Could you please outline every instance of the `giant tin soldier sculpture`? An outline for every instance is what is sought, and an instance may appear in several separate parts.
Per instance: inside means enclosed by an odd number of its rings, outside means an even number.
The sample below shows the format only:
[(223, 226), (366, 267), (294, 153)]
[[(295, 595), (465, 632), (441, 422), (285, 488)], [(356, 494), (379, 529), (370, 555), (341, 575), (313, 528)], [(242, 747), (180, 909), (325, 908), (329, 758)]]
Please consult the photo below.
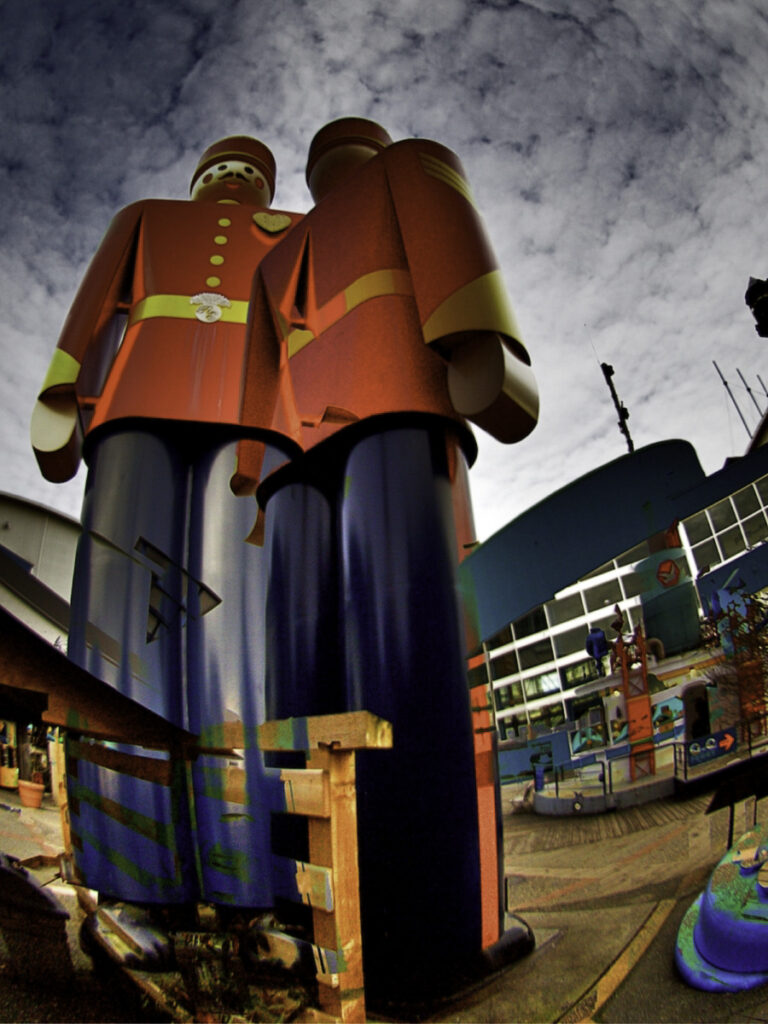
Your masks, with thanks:
[[(499, 818), (479, 822), (463, 626), (456, 572), (459, 557), (474, 541), (466, 469), (477, 451), (466, 418), (505, 443), (521, 439), (535, 426), (538, 408), (535, 382), (484, 230), (456, 155), (432, 141), (408, 140), (393, 144), (381, 126), (359, 119), (342, 119), (321, 129), (310, 147), (307, 176), (316, 206), (258, 266), (252, 323), (276, 325), (281, 337), (282, 392), (293, 397), (293, 412), (282, 409), (306, 455), (262, 479), (258, 497), (265, 508), (269, 566), (267, 684), (269, 717), (365, 709), (393, 722), (394, 750), (359, 756), (359, 847), (366, 990), (374, 1000), (412, 1000), (443, 992), (481, 965), (484, 950), (496, 964), (529, 948), (530, 934), (522, 922), (504, 932), (498, 873)], [(253, 333), (243, 409), (256, 405), (261, 335)]]
[[(191, 201), (149, 200), (133, 203), (115, 217), (85, 276), (65, 324), (33, 416), (32, 441), (42, 471), (49, 480), (66, 480), (75, 473), (82, 449), (89, 468), (73, 588), (69, 655), (75, 662), (172, 723), (201, 735), (228, 719), (254, 725), (263, 720), (263, 645), (258, 626), (263, 620), (262, 551), (245, 542), (258, 515), (255, 500), (232, 493), (243, 477), (235, 471), (238, 441), (252, 463), (291, 445), (270, 431), (279, 402), (276, 346), (249, 353), (262, 379), (257, 416), (243, 425), (241, 402), (248, 310), (254, 269), (301, 217), (267, 209), (274, 190), (275, 168), (271, 151), (256, 139), (231, 136), (205, 151), (191, 182)], [(270, 837), (263, 768), (255, 749), (245, 752), (248, 810), (227, 800), (222, 759), (199, 757), (192, 767), (195, 815), (190, 815), (183, 775), (176, 786), (159, 785), (80, 761), (69, 803), (78, 865), (88, 885), (117, 899), (170, 903), (204, 898), (227, 905), (266, 906), (272, 902), (269, 874), (264, 869)]]
[[(394, 721), (395, 752), (360, 760), (360, 850), (366, 983), (373, 997), (407, 999), (442, 992), (489, 954), (498, 959), (528, 945), (527, 928), (503, 929), (495, 858), (483, 855), (498, 842), (498, 819), (479, 820), (456, 564), (473, 537), (466, 471), (476, 452), (466, 418), (506, 443), (523, 438), (536, 423), (536, 388), (491, 251), (456, 156), (436, 143), (414, 140), (393, 144), (378, 124), (347, 118), (318, 132), (310, 150), (308, 178), (317, 206), (305, 219), (265, 210), (272, 163), (254, 140), (227, 140), (206, 153), (193, 181), (193, 203), (143, 202), (119, 214), (75, 301), (33, 419), (33, 441), (44, 474), (55, 480), (73, 473), (83, 428), (89, 473), (73, 600), (72, 657), (116, 687), (172, 721), (204, 735), (217, 723), (239, 718), (248, 733), (264, 714), (259, 640), (266, 615), (269, 717), (366, 708)], [(180, 902), (197, 896), (236, 906), (265, 906), (272, 900), (267, 862), (267, 788), (257, 750), (246, 752), (247, 812), (230, 813), (214, 765), (196, 764), (193, 791), (196, 818), (211, 823), (192, 837), (182, 794), (153, 791), (82, 763), (74, 787), (80, 865), (89, 884), (117, 897), (145, 902)], [(263, 554), (241, 542), (252, 526), (254, 504), (231, 493), (257, 491), (267, 534)], [(115, 322), (128, 317), (123, 344)], [(198, 873), (186, 870), (196, 852)]]

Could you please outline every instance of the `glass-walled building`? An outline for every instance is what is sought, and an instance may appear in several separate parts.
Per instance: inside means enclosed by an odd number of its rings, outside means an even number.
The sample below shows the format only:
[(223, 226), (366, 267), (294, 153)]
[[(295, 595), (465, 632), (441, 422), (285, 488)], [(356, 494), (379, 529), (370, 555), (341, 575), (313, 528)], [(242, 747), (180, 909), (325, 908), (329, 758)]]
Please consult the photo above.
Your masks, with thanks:
[(768, 526), (766, 522), (766, 508), (768, 504), (768, 476), (764, 476), (733, 494), (684, 520), (684, 529), (696, 575), (703, 574), (763, 542), (768, 536)]
[[(616, 607), (623, 613), (623, 631), (630, 632), (644, 620), (643, 598), (657, 585), (649, 543), (645, 541), (598, 567), (490, 638), (485, 645), (485, 669), (492, 687), (500, 738), (524, 735), (530, 725), (536, 731), (554, 728), (573, 716), (574, 689), (600, 678), (594, 660), (587, 654), (585, 646), (590, 628), (601, 628), (609, 639), (615, 637)], [(683, 520), (679, 527), (680, 548), (670, 553), (680, 574), (696, 579), (768, 540), (768, 474)]]

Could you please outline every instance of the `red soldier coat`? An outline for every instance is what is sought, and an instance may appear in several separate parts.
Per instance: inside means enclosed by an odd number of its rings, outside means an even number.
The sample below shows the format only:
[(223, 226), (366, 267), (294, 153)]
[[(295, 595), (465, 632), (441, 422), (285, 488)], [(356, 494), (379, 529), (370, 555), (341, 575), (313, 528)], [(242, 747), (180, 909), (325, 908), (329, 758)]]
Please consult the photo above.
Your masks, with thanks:
[[(43, 473), (50, 480), (68, 480), (77, 470), (83, 436), (116, 421), (177, 421), (232, 425), (242, 424), (241, 401), (249, 301), (255, 267), (300, 219), (300, 215), (235, 204), (147, 199), (128, 206), (115, 217), (86, 274), (69, 313), (33, 416), (32, 443)], [(263, 393), (251, 427), (273, 426), (275, 393)], [(279, 351), (266, 340), (262, 354), (266, 364), (279, 358)], [(252, 346), (249, 358), (254, 365), (259, 359)], [(276, 383), (276, 368), (265, 375)]]
[[(320, 201), (259, 266), (254, 293), (253, 330), (250, 336), (243, 405), (246, 419), (257, 417), (264, 385), (260, 354), (263, 333), (270, 321), (280, 340), (282, 375), (289, 378), (294, 414), (287, 419), (281, 406), (280, 430), (291, 431), (305, 450), (348, 424), (376, 415), (397, 412), (428, 412), (463, 422), (464, 414), (503, 441), (518, 440), (531, 430), (537, 418), (536, 386), (483, 224), (475, 209), (461, 164), (451, 151), (431, 141), (409, 140), (393, 144), (363, 165)], [(473, 349), (469, 369), (493, 378), (492, 385), (505, 394), (492, 418), (457, 406), (453, 378), (467, 349)], [(476, 351), (478, 339), (494, 339), (493, 351)], [(501, 369), (494, 363), (503, 349)]]

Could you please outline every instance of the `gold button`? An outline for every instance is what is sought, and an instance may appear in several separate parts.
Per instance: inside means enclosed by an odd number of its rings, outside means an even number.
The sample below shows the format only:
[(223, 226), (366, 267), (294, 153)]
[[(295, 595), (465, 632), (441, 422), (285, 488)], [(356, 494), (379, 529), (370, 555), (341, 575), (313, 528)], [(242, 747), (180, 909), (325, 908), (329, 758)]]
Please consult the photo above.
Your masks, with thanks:
[(211, 276), (206, 279), (206, 285), (209, 287), (218, 287), (221, 283), (221, 279), (215, 276)]
[(208, 261), (213, 265), (218, 266), (223, 264), (224, 260), (223, 256), (219, 255), (212, 255)]
[(232, 221), (228, 218), (224, 217), (218, 220), (218, 225), (222, 227), (227, 227), (231, 226)]
[(225, 235), (218, 235), (214, 237), (214, 242), (219, 245), (227, 244), (229, 238)]

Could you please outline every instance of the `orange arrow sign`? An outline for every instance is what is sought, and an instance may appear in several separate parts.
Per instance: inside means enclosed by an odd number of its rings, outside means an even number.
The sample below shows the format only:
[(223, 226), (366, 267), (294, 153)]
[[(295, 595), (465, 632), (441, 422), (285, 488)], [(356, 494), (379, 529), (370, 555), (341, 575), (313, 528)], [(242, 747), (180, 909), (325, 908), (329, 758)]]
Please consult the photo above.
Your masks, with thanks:
[(720, 740), (718, 745), (723, 748), (727, 751), (732, 747), (735, 741), (734, 736), (730, 733), (725, 733), (722, 739)]

